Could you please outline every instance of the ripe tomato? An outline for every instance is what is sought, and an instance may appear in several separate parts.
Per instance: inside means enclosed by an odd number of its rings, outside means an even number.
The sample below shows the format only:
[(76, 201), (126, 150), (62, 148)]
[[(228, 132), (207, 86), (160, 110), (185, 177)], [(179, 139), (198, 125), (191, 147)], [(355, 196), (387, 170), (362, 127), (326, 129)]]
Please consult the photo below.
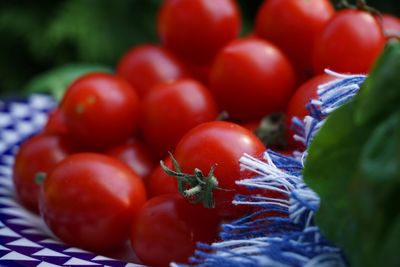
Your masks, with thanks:
[(39, 200), (41, 214), (45, 222), (55, 235), (68, 244), (89, 250), (99, 252), (118, 248), (128, 239), (131, 223), (146, 200), (145, 188), (140, 178), (125, 164), (114, 158), (99, 154), (91, 153), (80, 153), (68, 157), (58, 164), (44, 181)]
[(67, 128), (71, 137), (77, 141), (81, 145), (89, 148), (102, 149), (124, 142), (128, 137), (132, 136), (138, 125), (139, 119), (139, 102), (138, 97), (133, 88), (125, 81), (121, 78), (109, 74), (97, 73), (91, 73), (80, 78), (71, 85), (62, 100), (60, 108), (64, 115)]
[(305, 76), (311, 72), (311, 58), (312, 48), (315, 41), (316, 37), (330, 18), (334, 15), (335, 9), (329, 0), (269, 0), (264, 2), (257, 15), (255, 29), (257, 35), (274, 43), (286, 53), (292, 61), (301, 76)]
[(131, 140), (126, 143), (112, 148), (106, 152), (107, 155), (115, 157), (127, 164), (138, 176), (142, 178), (146, 178), (151, 172), (156, 165), (156, 161), (153, 156), (145, 145), (140, 143), (138, 140)]
[(143, 206), (132, 228), (131, 235), (131, 240), (135, 253), (142, 262), (147, 265), (157, 267), (169, 266), (172, 261), (181, 263), (186, 262), (188, 257), (192, 255), (194, 251), (196, 242), (200, 241), (209, 243), (216, 241), (219, 224), (219, 219), (213, 211), (199, 206), (194, 206), (178, 195), (174, 194), (156, 196), (150, 200)]
[(137, 91), (141, 97), (155, 85), (161, 82), (174, 80), (188, 76), (184, 67), (178, 59), (166, 49), (155, 45), (140, 45), (142, 46), (135, 47), (128, 51), (120, 60), (117, 67), (117, 74), (125, 78)]
[(313, 69), (316, 74), (321, 73), (327, 68), (337, 72), (350, 73), (368, 73), (377, 58), (380, 54), (385, 44), (385, 38), (381, 27), (375, 18), (367, 12), (358, 10), (346, 9), (338, 12), (325, 26), (321, 33), (316, 40), (313, 52)]
[(65, 119), (63, 114), (57, 106), (49, 115), (48, 120), (44, 128), (44, 132), (51, 134), (66, 135), (68, 134), (68, 130), (65, 124)]
[[(147, 191), (150, 197), (171, 193), (178, 193), (177, 185), (177, 181), (175, 177), (172, 177), (167, 174), (160, 165), (154, 169), (147, 180)], [(163, 161), (166, 167), (170, 169), (174, 170), (172, 162), (170, 158), (166, 157)]]
[(238, 8), (233, 0), (220, 0), (216, 1), (204, 0), (166, 0), (161, 7), (158, 19), (158, 33), (163, 44), (172, 51), (186, 60), (195, 64), (206, 64), (211, 62), (219, 50), (227, 43), (237, 37), (240, 31), (240, 25), (241, 23)]
[(393, 37), (400, 37), (400, 20), (399, 18), (389, 14), (386, 14), (382, 15), (382, 24), (385, 35), (387, 38), (388, 39), (392, 38)]
[(236, 40), (227, 45), (218, 55), (212, 67), (210, 78), (210, 87), (220, 107), (228, 112), (231, 119), (243, 121), (249, 121), (258, 119), (272, 112), (280, 111), (284, 111), (289, 100), (295, 85), (294, 73), (291, 64), (282, 52), (272, 44), (268, 42), (254, 37), (244, 39)]
[(179, 140), (186, 132), (198, 124), (216, 119), (218, 115), (217, 107), (212, 96), (209, 92), (207, 88), (197, 81), (189, 79), (183, 79), (161, 84), (155, 87), (144, 97), (142, 105), (142, 127), (143, 135), (147, 143), (160, 155), (164, 157), (168, 151), (172, 151)]
[(318, 91), (318, 86), (333, 80), (335, 79), (335, 77), (327, 74), (321, 74), (309, 80), (303, 84), (297, 89), (292, 97), (289, 102), (286, 112), (287, 138), (288, 142), (290, 148), (305, 148), (302, 144), (298, 142), (293, 139), (294, 131), (290, 129), (293, 117), (297, 117), (301, 120), (303, 120), (305, 116), (309, 115), (309, 112), (306, 106), (310, 101), (312, 99), (318, 99), (317, 89)]
[(261, 141), (251, 132), (237, 124), (219, 121), (215, 121), (202, 124), (192, 129), (181, 139), (176, 148), (174, 154), (177, 161), (180, 165), (182, 172), (193, 174), (195, 168), (200, 169), (206, 176), (214, 164), (217, 164), (214, 175), (217, 179), (220, 188), (227, 189), (231, 191), (214, 190), (217, 211), (221, 216), (232, 217), (242, 214), (244, 210), (234, 206), (232, 202), (234, 195), (238, 193), (248, 193), (246, 189), (235, 184), (236, 181), (249, 175), (249, 173), (241, 172), (239, 164), (239, 160), (245, 153), (255, 156), (259, 156), (264, 152), (265, 147)]
[(48, 174), (53, 169), (55, 165), (70, 154), (73, 150), (72, 146), (64, 139), (59, 136), (47, 134), (40, 134), (31, 138), (21, 145), (15, 159), (15, 162), (13, 168), (13, 182), (17, 197), (25, 207), (35, 212), (38, 212), (38, 196), (40, 187), (35, 180), (35, 176), (39, 173)]

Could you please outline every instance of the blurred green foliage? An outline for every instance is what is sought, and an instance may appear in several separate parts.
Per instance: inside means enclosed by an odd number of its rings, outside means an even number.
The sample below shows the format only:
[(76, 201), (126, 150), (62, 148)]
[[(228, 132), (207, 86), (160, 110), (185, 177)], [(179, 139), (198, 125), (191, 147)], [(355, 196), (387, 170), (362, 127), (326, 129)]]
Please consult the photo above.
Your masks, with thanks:
[[(58, 66), (71, 63), (98, 64), (112, 67), (123, 53), (130, 47), (136, 44), (146, 42), (157, 42), (157, 37), (155, 25), (157, 10), (162, 0), (60, 0), (56, 1), (48, 0), (14, 0), (12, 1), (0, 1), (0, 95), (11, 94), (18, 94), (27, 82), (37, 75)], [(256, 11), (262, 0), (238, 0), (242, 11), (243, 21), (243, 32), (250, 32)], [(400, 0), (370, 0), (369, 3), (385, 12), (400, 14)]]

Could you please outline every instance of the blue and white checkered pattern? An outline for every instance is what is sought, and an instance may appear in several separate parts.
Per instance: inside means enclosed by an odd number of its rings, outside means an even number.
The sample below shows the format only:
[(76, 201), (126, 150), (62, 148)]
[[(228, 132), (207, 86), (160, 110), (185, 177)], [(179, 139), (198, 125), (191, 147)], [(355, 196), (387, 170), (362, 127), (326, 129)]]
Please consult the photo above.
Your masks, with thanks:
[(15, 200), (12, 182), (12, 168), (14, 157), (20, 143), (27, 138), (41, 130), (46, 122), (48, 112), (53, 109), (56, 103), (51, 97), (43, 95), (33, 95), (27, 99), (5, 103), (0, 101), (0, 266), (17, 266), (40, 267), (65, 266), (100, 266), (137, 267), (141, 265), (116, 260), (109, 257), (101, 256), (69, 246), (56, 239), (49, 231), (40, 218), (26, 210)]

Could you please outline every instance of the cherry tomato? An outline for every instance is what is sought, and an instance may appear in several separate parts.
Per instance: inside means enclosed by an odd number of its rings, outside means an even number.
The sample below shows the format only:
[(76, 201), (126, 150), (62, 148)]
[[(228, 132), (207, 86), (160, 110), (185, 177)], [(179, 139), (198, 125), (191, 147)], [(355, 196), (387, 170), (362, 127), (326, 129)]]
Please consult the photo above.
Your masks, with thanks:
[(218, 55), (212, 67), (210, 78), (210, 87), (220, 107), (228, 112), (231, 119), (243, 121), (249, 121), (258, 119), (272, 112), (280, 111), (284, 111), (289, 100), (295, 85), (294, 73), (291, 64), (282, 52), (272, 44), (252, 36), (251, 38), (236, 40), (227, 45)]
[(194, 80), (186, 79), (183, 79), (161, 84), (155, 87), (144, 97), (142, 105), (142, 125), (143, 135), (147, 143), (160, 155), (165, 156), (167, 152), (172, 150), (183, 135), (189, 130), (200, 123), (215, 120), (218, 115), (217, 107), (211, 94), (205, 86)]
[(57, 106), (49, 115), (48, 120), (44, 128), (44, 132), (51, 134), (64, 135), (64, 136), (68, 134), (68, 130), (65, 124), (65, 120), (64, 115)]
[(382, 25), (384, 30), (385, 36), (389, 39), (393, 37), (400, 37), (400, 20), (399, 18), (389, 14), (385, 14), (383, 15), (382, 16)]
[(142, 181), (127, 165), (114, 158), (99, 154), (91, 153), (80, 153), (68, 157), (58, 164), (44, 181), (39, 200), (41, 214), (45, 222), (54, 234), (68, 244), (92, 251), (98, 252), (115, 249), (123, 245), (128, 238), (131, 225), (139, 210), (146, 201), (146, 192)]
[(174, 261), (180, 263), (186, 262), (188, 257), (193, 254), (195, 247), (195, 243), (199, 241), (209, 243), (216, 241), (219, 224), (219, 219), (213, 211), (199, 206), (194, 206), (178, 195), (170, 194), (155, 197), (148, 201), (141, 210), (132, 228), (131, 235), (131, 241), (135, 252), (141, 261), (147, 265), (157, 267), (169, 266), (169, 263)]
[(254, 156), (259, 156), (264, 152), (265, 147), (261, 141), (252, 133), (246, 129), (236, 124), (227, 122), (217, 121), (202, 124), (189, 131), (179, 142), (175, 150), (174, 155), (183, 172), (193, 174), (195, 168), (200, 169), (206, 176), (214, 164), (217, 164), (214, 174), (218, 181), (219, 187), (233, 191), (214, 190), (217, 211), (221, 216), (232, 217), (242, 214), (244, 210), (233, 205), (232, 202), (234, 195), (238, 193), (248, 193), (245, 188), (235, 184), (235, 182), (251, 174), (240, 171), (239, 160), (245, 153)]
[(38, 212), (38, 198), (40, 186), (36, 182), (34, 177), (40, 173), (47, 174), (53, 169), (55, 165), (70, 154), (73, 150), (72, 146), (66, 140), (59, 136), (47, 134), (40, 134), (31, 138), (21, 145), (15, 159), (15, 162), (13, 168), (13, 181), (17, 197), (25, 207), (35, 212)]
[[(177, 186), (177, 182), (175, 177), (172, 177), (167, 174), (160, 165), (154, 169), (149, 177), (147, 181), (147, 191), (150, 197), (171, 193), (178, 193)], [(166, 167), (170, 169), (174, 170), (172, 162), (170, 158), (166, 157), (163, 161)]]
[(120, 60), (117, 67), (117, 74), (125, 78), (137, 91), (141, 97), (155, 85), (161, 82), (174, 80), (188, 76), (184, 67), (178, 59), (166, 49), (155, 45), (140, 45), (142, 46), (135, 47), (128, 51)]
[(287, 54), (294, 64), (301, 76), (305, 76), (311, 72), (311, 58), (312, 48), (316, 38), (326, 23), (335, 13), (335, 9), (329, 0), (269, 0), (264, 2), (257, 15), (255, 28), (257, 35), (272, 42), (280, 48)]
[(350, 73), (368, 73), (377, 58), (380, 54), (385, 44), (385, 38), (381, 27), (375, 18), (368, 13), (360, 10), (345, 9), (338, 12), (325, 26), (321, 33), (316, 40), (313, 52), (313, 69), (316, 74), (321, 73), (327, 68), (337, 72)]
[(240, 25), (241, 23), (238, 8), (233, 0), (220, 0), (216, 1), (202, 0), (166, 0), (161, 7), (158, 19), (158, 33), (163, 44), (172, 51), (186, 60), (195, 64), (203, 65), (211, 62), (219, 50), (226, 44), (237, 37), (240, 32)]
[(292, 136), (296, 133), (291, 129), (291, 125), (293, 117), (297, 117), (301, 120), (303, 120), (305, 116), (309, 115), (309, 112), (306, 106), (310, 101), (312, 99), (318, 99), (317, 89), (318, 91), (318, 86), (333, 80), (335, 79), (335, 77), (327, 74), (321, 74), (309, 80), (303, 84), (296, 90), (289, 103), (286, 113), (287, 137), (289, 147), (293, 149), (298, 148), (304, 149), (304, 147), (301, 143), (294, 140)]
[(156, 162), (149, 150), (144, 144), (142, 144), (137, 140), (130, 140), (130, 142), (114, 147), (106, 152), (106, 154), (115, 157), (119, 159), (131, 167), (138, 176), (142, 178), (146, 178), (151, 172), (156, 165)]
[(138, 97), (134, 90), (127, 82), (122, 79), (109, 74), (93, 73), (84, 76), (75, 81), (68, 89), (61, 103), (61, 110), (64, 114), (66, 126), (71, 137), (85, 147), (97, 149), (104, 149), (123, 142), (129, 137), (132, 136), (139, 123), (139, 102)]

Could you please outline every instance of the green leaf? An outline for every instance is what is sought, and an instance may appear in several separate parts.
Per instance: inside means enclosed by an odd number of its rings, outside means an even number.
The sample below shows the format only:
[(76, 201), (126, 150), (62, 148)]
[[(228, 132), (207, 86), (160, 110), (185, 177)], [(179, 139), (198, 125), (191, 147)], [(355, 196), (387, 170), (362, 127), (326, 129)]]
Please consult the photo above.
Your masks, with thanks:
[(358, 98), (358, 102), (356, 117), (358, 123), (367, 123), (371, 120), (378, 120), (390, 115), (399, 105), (400, 95), (400, 59), (399, 61), (400, 56), (399, 41), (393, 41), (387, 44), (386, 51), (380, 58), (377, 63), (377, 67), (371, 72), (360, 93)]
[(332, 242), (344, 250), (351, 266), (361, 266), (366, 267), (381, 266), (383, 262), (388, 266), (399, 266), (400, 258), (398, 251), (400, 247), (400, 180), (400, 104), (400, 43), (396, 42), (389, 45), (362, 87), (360, 92), (353, 101), (343, 106), (330, 115), (311, 145), (303, 174), (307, 184), (320, 195), (321, 201), (316, 220), (322, 231)]
[(65, 91), (70, 84), (75, 80), (81, 76), (88, 73), (93, 72), (111, 72), (111, 68), (104, 66), (100, 65), (78, 64), (70, 64), (62, 66), (53, 69), (36, 77), (27, 84), (24, 91), (28, 94), (35, 93), (48, 93), (54, 96), (57, 100), (61, 99)]
[(397, 112), (382, 123), (372, 132), (370, 137), (363, 149), (361, 156), (361, 160), (362, 164), (361, 169), (362, 175), (368, 178), (378, 181), (386, 182), (387, 180), (394, 179), (400, 181), (400, 165), (398, 164), (400, 161), (400, 112)]

